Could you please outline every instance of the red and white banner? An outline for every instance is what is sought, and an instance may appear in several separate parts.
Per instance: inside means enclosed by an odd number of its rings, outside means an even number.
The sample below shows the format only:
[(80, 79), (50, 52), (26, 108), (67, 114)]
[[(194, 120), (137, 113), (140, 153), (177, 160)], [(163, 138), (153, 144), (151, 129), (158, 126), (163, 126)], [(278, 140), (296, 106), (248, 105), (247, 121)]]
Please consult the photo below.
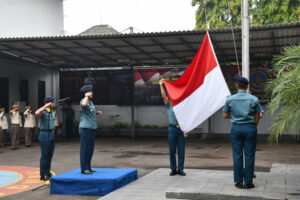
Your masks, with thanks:
[(184, 132), (188, 132), (195, 128), (208, 118), (218, 110), (223, 107), (230, 92), (225, 81), (213, 48), (208, 32), (207, 32), (199, 49), (191, 64), (190, 65), (180, 78), (172, 82), (164, 80), (170, 102), (173, 107), (174, 112), (182, 131)]
[(145, 85), (145, 83), (142, 77), (142, 76), (138, 70), (135, 70), (134, 73), (134, 80), (135, 82), (134, 83), (136, 87), (143, 86)]

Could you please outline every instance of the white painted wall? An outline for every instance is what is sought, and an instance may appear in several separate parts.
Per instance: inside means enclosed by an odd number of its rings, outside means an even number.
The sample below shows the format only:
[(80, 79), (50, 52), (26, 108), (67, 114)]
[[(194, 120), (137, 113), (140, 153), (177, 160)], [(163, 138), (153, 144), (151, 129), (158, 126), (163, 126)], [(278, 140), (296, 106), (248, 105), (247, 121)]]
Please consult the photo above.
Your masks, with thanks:
[(63, 19), (63, 0), (0, 0), (0, 37), (22, 37), (45, 36), (59, 36), (64, 34)]
[(23, 79), (27, 79), (29, 82), (29, 100), (28, 104), (32, 106), (34, 110), (37, 109), (38, 103), (38, 88), (37, 84), (39, 80), (41, 81), (45, 81), (46, 87), (45, 85), (46, 91), (45, 89), (46, 96), (54, 96), (57, 100), (59, 97), (59, 72), (55, 70), (51, 70), (47, 68), (40, 66), (28, 64), (22, 64), (15, 62), (10, 61), (0, 60), (0, 77), (4, 77), (9, 78), (9, 107), (16, 101), (20, 99), (19, 88), (19, 82)]
[[(135, 106), (135, 120), (139, 122), (139, 123), (143, 125), (148, 124), (154, 124), (160, 126), (168, 126), (167, 110), (165, 106)], [(118, 121), (126, 123), (131, 124), (131, 107), (127, 106), (107, 105), (96, 105), (97, 110), (101, 110), (103, 112), (103, 116), (98, 119), (98, 126), (109, 126), (114, 124)], [(223, 119), (222, 110), (218, 110), (211, 118), (212, 127), (211, 129), (213, 133), (229, 134), (232, 125), (229, 119)], [(270, 132), (269, 128), (271, 124), (269, 114), (265, 113), (259, 124), (258, 129), (258, 134), (269, 134)], [(201, 130), (202, 133), (208, 133), (208, 119), (199, 126), (197, 131)], [(80, 121), (79, 120), (80, 116), (79, 107), (80, 106), (76, 105), (72, 107), (75, 109), (76, 120)], [(112, 117), (116, 115), (121, 115), (117, 119)], [(263, 106), (264, 111), (267, 108)]]

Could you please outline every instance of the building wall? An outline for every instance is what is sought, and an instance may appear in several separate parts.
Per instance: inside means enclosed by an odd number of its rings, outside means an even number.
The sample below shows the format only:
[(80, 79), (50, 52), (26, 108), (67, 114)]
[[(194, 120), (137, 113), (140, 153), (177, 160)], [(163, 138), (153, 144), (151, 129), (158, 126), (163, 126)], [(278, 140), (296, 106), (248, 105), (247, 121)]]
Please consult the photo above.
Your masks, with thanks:
[(58, 36), (64, 34), (63, 21), (63, 0), (0, 0), (0, 25), (1, 29), (0, 33), (0, 37), (22, 37), (45, 36)]
[(59, 97), (59, 72), (55, 70), (51, 70), (47, 68), (40, 66), (28, 64), (23, 64), (15, 62), (10, 61), (0, 60), (0, 77), (4, 77), (9, 78), (9, 108), (15, 101), (19, 101), (20, 97), (19, 86), (21, 79), (26, 79), (30, 82), (28, 83), (29, 87), (28, 104), (33, 106), (34, 110), (37, 109), (38, 103), (38, 87), (37, 85), (38, 81), (45, 81), (45, 96), (53, 96), (58, 99)]
[[(20, 96), (19, 91), (19, 82), (23, 79), (27, 79), (29, 82), (29, 100), (28, 104), (33, 106), (36, 111), (38, 102), (37, 85), (38, 80), (46, 82), (46, 96), (53, 96), (57, 99), (59, 99), (59, 73), (58, 71), (31, 64), (23, 64), (10, 61), (0, 60), (0, 77), (5, 77), (9, 78), (9, 104), (10, 108), (14, 102), (19, 100)], [(135, 106), (135, 121), (138, 121), (142, 125), (148, 125), (152, 124), (160, 126), (168, 126), (167, 110), (165, 106)], [(131, 106), (103, 105), (96, 105), (97, 109), (103, 111), (103, 116), (98, 119), (98, 125), (101, 127), (105, 127), (113, 125), (118, 121), (130, 124), (131, 122)], [(230, 120), (222, 118), (222, 110), (218, 110), (211, 118), (211, 131), (214, 133), (229, 134), (231, 126)], [(264, 116), (261, 121), (258, 127), (258, 134), (266, 134), (270, 133), (269, 126), (270, 128), (271, 123), (269, 115), (265, 112)], [(207, 133), (208, 131), (208, 119), (197, 128), (196, 132)], [(79, 121), (80, 117), (79, 105), (74, 105), (76, 120)], [(59, 111), (59, 119), (62, 124), (62, 113)], [(266, 112), (266, 108), (264, 105), (263, 108)]]
[[(167, 109), (163, 106), (135, 106), (135, 121), (137, 121), (143, 125), (148, 125), (152, 124), (160, 126), (168, 126)], [(121, 122), (131, 124), (131, 107), (127, 106), (106, 105), (102, 106), (100, 105), (96, 105), (97, 110), (102, 110), (103, 116), (98, 119), (98, 126), (102, 127), (111, 126), (117, 122)], [(211, 129), (212, 133), (229, 134), (231, 127), (231, 123), (229, 119), (223, 119), (222, 110), (218, 110), (211, 118)], [(259, 124), (258, 129), (258, 134), (269, 134), (270, 132), (269, 128), (271, 124), (269, 114), (265, 113)], [(204, 121), (194, 132), (208, 133), (208, 120)], [(76, 117), (75, 117), (78, 122), (80, 117), (79, 106), (77, 105), (72, 107), (75, 109)], [(263, 106), (263, 109), (266, 110), (266, 107)], [(114, 117), (118, 115), (120, 117)]]

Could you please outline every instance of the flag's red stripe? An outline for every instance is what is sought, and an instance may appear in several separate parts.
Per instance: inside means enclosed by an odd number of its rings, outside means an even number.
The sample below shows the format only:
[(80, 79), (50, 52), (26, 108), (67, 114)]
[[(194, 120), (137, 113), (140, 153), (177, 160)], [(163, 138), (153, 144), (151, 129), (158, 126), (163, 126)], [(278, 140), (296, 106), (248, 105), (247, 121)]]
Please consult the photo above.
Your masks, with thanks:
[(198, 88), (203, 84), (206, 75), (217, 66), (217, 62), (207, 34), (206, 34), (202, 43), (197, 53), (192, 62), (183, 75), (177, 80), (173, 82), (165, 81), (165, 84), (171, 104), (173, 107), (189, 96)]

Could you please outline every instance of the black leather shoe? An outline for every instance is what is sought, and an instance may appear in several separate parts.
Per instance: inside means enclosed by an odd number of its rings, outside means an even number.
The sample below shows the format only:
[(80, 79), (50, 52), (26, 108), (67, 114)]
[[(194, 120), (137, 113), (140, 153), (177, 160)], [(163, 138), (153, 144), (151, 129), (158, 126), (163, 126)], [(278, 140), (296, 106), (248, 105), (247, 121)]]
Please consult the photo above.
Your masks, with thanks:
[(85, 170), (80, 173), (85, 174), (91, 174), (93, 173), (88, 170)]
[(96, 170), (90, 169), (88, 170), (93, 173), (94, 172), (96, 172)]
[(245, 184), (244, 187), (244, 189), (250, 189), (255, 187), (255, 185), (253, 184)]
[(51, 172), (46, 176), (50, 179), (52, 177), (52, 173)]
[(40, 177), (40, 180), (46, 181), (50, 179), (48, 177), (43, 175), (43, 176)]
[(178, 173), (178, 174), (182, 176), (186, 176), (186, 174), (183, 170), (179, 170)]
[(170, 176), (173, 176), (177, 174), (177, 170), (173, 170), (170, 172)]
[(243, 184), (241, 183), (236, 183), (235, 186), (236, 188), (240, 189), (244, 188)]

